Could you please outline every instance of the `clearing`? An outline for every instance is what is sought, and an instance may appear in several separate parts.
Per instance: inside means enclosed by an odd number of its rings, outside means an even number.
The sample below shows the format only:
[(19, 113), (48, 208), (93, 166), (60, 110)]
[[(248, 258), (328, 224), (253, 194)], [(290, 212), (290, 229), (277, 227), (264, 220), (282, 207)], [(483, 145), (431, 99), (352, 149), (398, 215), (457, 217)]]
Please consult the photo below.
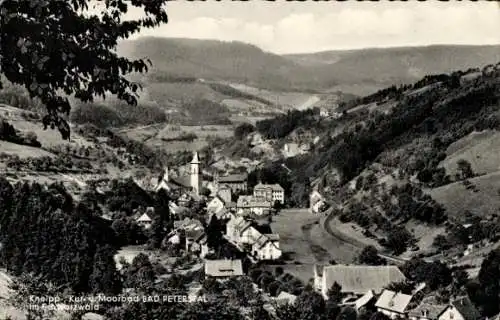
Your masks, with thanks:
[(307, 209), (287, 209), (281, 211), (278, 215), (274, 216), (271, 225), (273, 232), (280, 234), (280, 246), (285, 256), (289, 257), (290, 262), (283, 266), (284, 271), (292, 274), (302, 280), (307, 282), (313, 275), (313, 264), (328, 264), (332, 259), (339, 263), (352, 263), (357, 253), (351, 247), (340, 240), (329, 235), (322, 227), (319, 223), (320, 217), (312, 215)]
[(450, 145), (446, 152), (448, 157), (439, 165), (445, 168), (448, 174), (452, 174), (456, 172), (458, 159), (464, 159), (470, 163), (474, 172), (478, 174), (486, 174), (500, 171), (500, 132), (489, 130), (478, 132), (474, 132)]
[(483, 217), (492, 214), (498, 213), (500, 206), (500, 198), (498, 191), (500, 188), (500, 172), (493, 173), (469, 179), (472, 184), (475, 185), (478, 191), (467, 190), (465, 185), (461, 182), (456, 182), (437, 188), (425, 191), (434, 199), (445, 207), (449, 216), (457, 218), (463, 217), (464, 211), (469, 211)]

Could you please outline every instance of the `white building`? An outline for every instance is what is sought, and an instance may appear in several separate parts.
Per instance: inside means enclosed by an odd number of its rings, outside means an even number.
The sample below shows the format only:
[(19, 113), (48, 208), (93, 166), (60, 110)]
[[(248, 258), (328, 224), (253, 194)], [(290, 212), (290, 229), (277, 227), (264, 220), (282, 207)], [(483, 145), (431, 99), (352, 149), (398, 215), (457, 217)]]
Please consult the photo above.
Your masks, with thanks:
[(148, 229), (150, 228), (152, 224), (152, 220), (150, 216), (146, 213), (144, 213), (136, 220), (138, 225), (146, 229)]
[(325, 200), (323, 196), (316, 190), (313, 190), (310, 195), (310, 202), (309, 200), (310, 206), (309, 211), (315, 214), (319, 213), (324, 206), (325, 204)]
[(243, 276), (242, 261), (240, 260), (205, 260), (205, 277), (212, 277), (216, 278), (220, 280), (225, 280), (234, 277)]
[(179, 190), (181, 192), (192, 192), (199, 197), (202, 184), (202, 179), (200, 173), (200, 163), (198, 155), (198, 151), (193, 153), (193, 158), (190, 164), (190, 176), (174, 177), (170, 177), (168, 166), (164, 171), (163, 175), (155, 189), (157, 191), (163, 189), (170, 192), (175, 190)]
[(474, 306), (468, 297), (465, 296), (452, 300), (446, 309), (439, 315), (438, 320), (478, 320), (482, 318), (479, 312)]
[(265, 200), (274, 204), (276, 201), (284, 205), (285, 198), (284, 193), (284, 189), (278, 184), (266, 184), (258, 183), (254, 188), (253, 194), (255, 198), (265, 199)]
[(384, 290), (378, 299), (375, 305), (377, 311), (382, 313), (386, 315), (392, 319), (399, 317), (403, 317), (405, 318), (408, 312), (408, 307), (413, 298), (413, 296), (389, 290)]
[(256, 259), (261, 260), (276, 260), (282, 257), (282, 252), (279, 247), (279, 235), (275, 234), (262, 234), (252, 245), (252, 254)]

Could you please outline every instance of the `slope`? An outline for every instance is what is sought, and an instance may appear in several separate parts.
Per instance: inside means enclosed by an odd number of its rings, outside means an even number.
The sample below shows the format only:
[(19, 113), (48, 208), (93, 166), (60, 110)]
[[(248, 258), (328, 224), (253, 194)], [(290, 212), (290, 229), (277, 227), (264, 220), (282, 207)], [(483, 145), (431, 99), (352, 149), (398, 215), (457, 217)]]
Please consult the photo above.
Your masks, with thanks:
[(448, 73), (454, 70), (464, 70), (500, 62), (500, 46), (476, 46), (454, 45), (434, 45), (423, 47), (379, 48), (370, 49), (339, 51), (330, 51), (308, 54), (294, 54), (284, 56), (292, 61), (315, 70), (320, 78), (338, 84), (333, 88), (358, 95), (369, 94), (379, 89), (395, 84), (414, 82), (428, 74)]

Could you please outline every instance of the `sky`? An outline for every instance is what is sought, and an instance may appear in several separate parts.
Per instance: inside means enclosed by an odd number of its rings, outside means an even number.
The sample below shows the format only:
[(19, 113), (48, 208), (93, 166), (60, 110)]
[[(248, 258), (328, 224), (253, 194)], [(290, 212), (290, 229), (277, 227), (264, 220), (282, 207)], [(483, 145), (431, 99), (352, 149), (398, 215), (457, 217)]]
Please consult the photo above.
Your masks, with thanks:
[[(279, 54), (315, 52), (329, 50), (355, 49), (373, 47), (417, 46), (436, 44), (500, 44), (500, 4), (489, 1), (460, 1), (442, 2), (433, 0), (424, 2), (412, 0), (405, 2), (360, 2), (354, 1), (338, 2), (314, 1), (298, 2), (254, 0), (246, 2), (223, 0), (219, 2), (214, 0), (196, 1), (176, 0), (168, 3), (167, 10), (169, 17), (169, 23), (154, 29), (143, 30), (138, 36), (175, 37), (205, 39), (215, 39), (227, 41), (240, 41), (256, 45), (264, 50)], [(142, 13), (136, 9), (129, 11), (129, 17), (136, 17)]]

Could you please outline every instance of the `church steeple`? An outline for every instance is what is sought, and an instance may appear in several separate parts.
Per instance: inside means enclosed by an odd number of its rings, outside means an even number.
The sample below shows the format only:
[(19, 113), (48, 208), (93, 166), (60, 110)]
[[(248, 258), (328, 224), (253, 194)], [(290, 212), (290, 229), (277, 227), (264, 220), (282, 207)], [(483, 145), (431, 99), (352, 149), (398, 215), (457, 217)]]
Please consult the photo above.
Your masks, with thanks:
[(193, 154), (193, 158), (191, 162), (190, 163), (191, 170), (190, 171), (190, 183), (192, 188), (196, 195), (199, 195), (201, 187), (201, 183), (199, 175), (200, 175), (199, 167), (200, 163), (198, 155), (198, 152), (195, 151)]

